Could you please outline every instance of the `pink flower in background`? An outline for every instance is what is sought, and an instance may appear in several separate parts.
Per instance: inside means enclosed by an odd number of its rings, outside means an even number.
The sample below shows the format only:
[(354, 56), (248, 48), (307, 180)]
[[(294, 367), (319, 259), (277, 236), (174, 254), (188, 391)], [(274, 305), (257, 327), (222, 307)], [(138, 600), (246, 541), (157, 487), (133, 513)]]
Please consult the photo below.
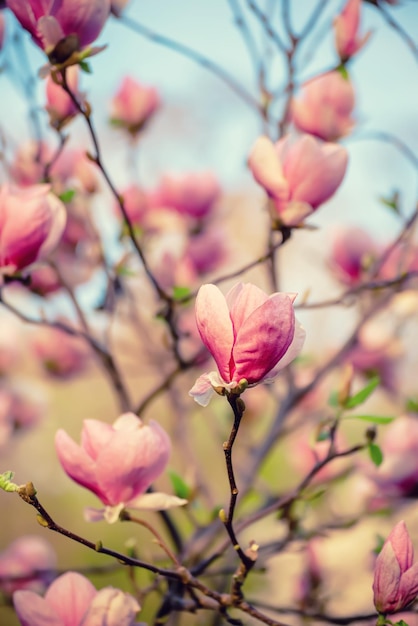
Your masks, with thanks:
[(196, 298), (196, 323), (202, 340), (214, 358), (219, 371), (201, 375), (189, 393), (201, 406), (207, 406), (215, 388), (221, 388), (229, 391), (237, 387), (244, 378), (250, 386), (272, 378), (298, 355), (302, 348), (305, 336), (305, 332), (295, 319), (293, 304), (295, 294), (277, 293), (270, 296), (254, 285), (239, 283), (228, 292), (226, 298), (215, 285), (208, 284), (201, 287)]
[(2, 274), (12, 274), (47, 256), (56, 247), (63, 233), (66, 221), (66, 211), (62, 202), (50, 192), (50, 185), (35, 185), (21, 189), (6, 184), (1, 188), (0, 195), (0, 266)]
[[(143, 227), (145, 222), (149, 207), (149, 201), (147, 193), (142, 188), (137, 185), (130, 185), (121, 194), (123, 198), (125, 210), (132, 225), (141, 226)], [(118, 203), (115, 207), (115, 212), (118, 218), (123, 217)]]
[[(384, 261), (379, 270), (379, 278), (386, 280), (391, 280), (403, 275), (406, 273), (413, 273), (418, 275), (418, 247), (416, 244), (409, 242), (401, 242), (391, 249), (386, 256)], [(405, 280), (403, 284), (404, 285), (408, 284)]]
[(358, 52), (364, 45), (370, 37), (371, 31), (362, 36), (359, 35), (360, 19), (360, 15), (362, 0), (348, 0), (342, 12), (334, 20), (334, 29), (336, 50), (342, 62), (345, 62)]
[(373, 587), (375, 607), (380, 614), (395, 613), (409, 606), (414, 600), (418, 594), (418, 562), (414, 564), (414, 549), (404, 521), (400, 521), (393, 528), (376, 560), (375, 566)]
[(23, 28), (30, 33), (35, 43), (49, 54), (58, 43), (66, 37), (75, 35), (77, 39), (76, 49), (84, 48), (98, 37), (110, 13), (110, 0), (59, 0), (48, 2), (37, 0), (7, 0), (7, 5), (13, 12)]
[(142, 85), (137, 81), (130, 77), (125, 77), (122, 82), (111, 103), (111, 121), (116, 125), (127, 129), (132, 135), (136, 135), (143, 128), (145, 124), (160, 106), (160, 99), (157, 90), (153, 87), (147, 87)]
[(106, 624), (108, 626), (136, 626), (135, 618), (141, 607), (133, 596), (113, 587), (107, 587), (97, 591), (90, 581), (79, 573), (73, 572), (67, 572), (56, 579), (49, 587), (44, 598), (31, 591), (17, 591), (13, 596), (14, 606), (22, 626), (46, 626), (46, 624), (53, 626), (97, 626)]
[(51, 545), (44, 539), (38, 536), (33, 535), (23, 535), (12, 543), (0, 555), (0, 589), (3, 593), (11, 594), (19, 589), (24, 589), (41, 592), (47, 587), (49, 583), (54, 577), (54, 571), (56, 567), (56, 555)]
[(334, 141), (344, 136), (350, 132), (355, 122), (351, 115), (355, 104), (355, 94), (351, 81), (343, 76), (339, 71), (332, 71), (311, 80), (302, 86), (302, 94), (300, 98), (293, 100), (291, 108), (292, 121), (300, 131), (311, 134), (326, 141)]
[[(45, 107), (49, 115), (51, 127), (61, 130), (71, 119), (77, 115), (78, 109), (70, 97), (59, 84), (57, 84), (50, 75), (46, 81), (46, 103)], [(67, 68), (66, 75), (68, 85), (75, 98), (81, 103), (83, 100), (83, 96), (78, 90), (79, 71), (78, 66), (74, 65)]]
[(30, 346), (35, 356), (41, 363), (44, 369), (53, 376), (59, 378), (66, 378), (80, 373), (86, 368), (90, 355), (90, 351), (86, 343), (80, 338), (69, 334), (57, 328), (46, 326), (37, 327), (31, 335), (29, 341)]
[(159, 510), (185, 503), (187, 501), (169, 495), (158, 493), (145, 494), (152, 482), (160, 476), (166, 467), (171, 449), (170, 439), (162, 427), (152, 420), (147, 426), (133, 413), (126, 413), (119, 417), (112, 425), (96, 420), (84, 420), (81, 441), (81, 445), (77, 445), (63, 430), (58, 430), (55, 441), (58, 457), (66, 473), (76, 482), (96, 494), (106, 507), (104, 510), (87, 509), (87, 515), (92, 522), (103, 518), (112, 523), (117, 520), (120, 512), (123, 508), (146, 508)]
[(153, 205), (166, 208), (171, 208), (183, 215), (198, 219), (204, 218), (209, 213), (220, 196), (221, 190), (218, 182), (215, 176), (209, 172), (204, 172), (200, 173), (191, 173), (175, 176), (171, 175), (167, 175), (162, 178), (158, 187), (154, 192)]
[(360, 228), (353, 227), (339, 230), (333, 235), (330, 262), (331, 269), (339, 280), (346, 285), (353, 286), (362, 282), (364, 278), (368, 266), (376, 259), (380, 252), (377, 245), (369, 234)]
[(416, 497), (418, 493), (418, 421), (415, 417), (399, 416), (385, 430), (381, 446), (383, 454), (383, 461), (381, 465), (371, 471), (369, 465), (368, 474), (375, 484), (374, 492), (376, 495), (376, 485), (378, 495), (389, 500), (399, 497)]
[(20, 186), (30, 186), (43, 181), (45, 177), (45, 166), (52, 157), (53, 151), (50, 146), (44, 143), (30, 140), (20, 145), (16, 152), (12, 163), (10, 167), (10, 174), (14, 182)]
[(255, 179), (266, 191), (271, 199), (276, 217), (282, 225), (296, 226), (333, 195), (343, 180), (347, 168), (348, 156), (346, 149), (336, 144), (321, 142), (308, 134), (297, 138), (285, 137), (274, 144), (268, 137), (262, 136), (256, 141), (249, 158), (249, 166)]

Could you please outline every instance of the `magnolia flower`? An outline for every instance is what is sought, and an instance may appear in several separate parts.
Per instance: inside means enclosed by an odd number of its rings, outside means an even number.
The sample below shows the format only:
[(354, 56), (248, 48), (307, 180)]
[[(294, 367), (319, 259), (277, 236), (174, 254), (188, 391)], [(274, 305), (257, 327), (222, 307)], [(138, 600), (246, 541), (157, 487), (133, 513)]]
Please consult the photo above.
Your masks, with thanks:
[(249, 166), (255, 179), (266, 191), (271, 199), (276, 218), (281, 225), (296, 226), (333, 195), (343, 180), (348, 162), (348, 155), (346, 149), (336, 144), (321, 142), (308, 134), (295, 139), (288, 136), (274, 144), (268, 137), (262, 136), (256, 141), (249, 158)]
[(125, 128), (134, 136), (142, 129), (145, 124), (160, 105), (160, 101), (158, 93), (156, 89), (152, 87), (147, 87), (142, 85), (131, 77), (125, 77), (120, 86), (111, 103), (111, 121), (116, 125)]
[(144, 425), (138, 417), (132, 413), (126, 413), (121, 416), (111, 425), (95, 420), (85, 420), (82, 432), (81, 445), (77, 445), (62, 429), (57, 432), (55, 443), (58, 457), (66, 473), (76, 482), (96, 494), (105, 506), (105, 510), (88, 509), (85, 516), (91, 521), (106, 519), (109, 523), (116, 522), (123, 508), (134, 508), (160, 510), (183, 504), (187, 501), (161, 493), (145, 493), (155, 479), (159, 477), (166, 467), (169, 458), (171, 447), (170, 439), (162, 427), (152, 420), (149, 425)]
[(343, 62), (347, 61), (363, 47), (371, 35), (371, 31), (360, 37), (358, 33), (360, 22), (361, 0), (348, 0), (342, 12), (334, 20), (334, 28), (336, 49), (340, 58)]
[(26, 589), (40, 592), (44, 590), (54, 576), (54, 570), (56, 567), (56, 556), (54, 551), (50, 544), (43, 538), (35, 535), (25, 535), (12, 542), (7, 549), (0, 553), (0, 588), (2, 592), (10, 594), (19, 589)]
[(219, 197), (221, 192), (219, 184), (215, 176), (210, 172), (202, 172), (200, 173), (189, 173), (177, 176), (167, 175), (162, 178), (158, 187), (155, 192), (153, 202), (154, 206), (171, 208), (183, 215), (195, 218), (203, 218), (208, 214)]
[(275, 293), (270, 296), (254, 285), (239, 283), (230, 290), (225, 298), (215, 285), (208, 284), (201, 286), (196, 299), (196, 323), (202, 340), (214, 358), (219, 371), (201, 375), (189, 393), (201, 406), (207, 406), (214, 391), (230, 391), (244, 384), (253, 385), (274, 378), (280, 370), (287, 366), (300, 352), (305, 338), (305, 332), (295, 319), (293, 304), (295, 294)]
[(67, 572), (59, 577), (51, 584), (43, 598), (31, 591), (18, 591), (14, 593), (13, 598), (14, 607), (22, 626), (94, 626), (105, 624), (109, 626), (133, 626), (137, 625), (135, 618), (141, 607), (133, 596), (112, 587), (107, 587), (97, 591), (90, 581), (79, 573), (73, 572)]
[(339, 71), (333, 71), (322, 75), (310, 81), (303, 85), (301, 98), (293, 100), (291, 108), (292, 121), (300, 131), (311, 134), (326, 141), (334, 141), (349, 133), (355, 123), (351, 116), (355, 103), (355, 94), (351, 81), (343, 76)]
[[(58, 84), (49, 76), (46, 81), (46, 103), (45, 107), (49, 115), (51, 127), (61, 130), (71, 119), (77, 115), (78, 111), (77, 107), (71, 98), (62, 87)], [(79, 102), (83, 101), (83, 95), (78, 92), (78, 66), (74, 65), (69, 67), (66, 72), (66, 77), (69, 88)]]
[(1, 188), (0, 195), (0, 271), (4, 274), (12, 274), (47, 256), (58, 243), (64, 230), (66, 222), (66, 211), (64, 205), (56, 196), (50, 193), (50, 185), (34, 185), (21, 189), (6, 184)]
[(347, 285), (352, 286), (359, 284), (365, 277), (367, 268), (378, 256), (379, 250), (377, 245), (369, 234), (360, 228), (354, 227), (336, 231), (332, 241), (330, 264), (332, 270), (338, 279), (343, 283)]
[(418, 562), (414, 564), (414, 549), (404, 521), (400, 521), (393, 528), (376, 560), (373, 585), (374, 603), (378, 612), (382, 614), (395, 613), (409, 606), (418, 594)]
[[(52, 2), (41, 2), (37, 0), (7, 0), (7, 5), (13, 12), (23, 28), (30, 33), (34, 42), (48, 54), (54, 51), (61, 57), (55, 60), (62, 63), (74, 52), (86, 47), (98, 37), (110, 13), (110, 0), (56, 0)], [(62, 50), (56, 48), (61, 42)]]
[(30, 337), (29, 342), (35, 356), (41, 363), (46, 372), (58, 378), (66, 378), (77, 374), (85, 369), (90, 355), (90, 351), (85, 341), (78, 337), (69, 334), (57, 328), (46, 326), (38, 326)]

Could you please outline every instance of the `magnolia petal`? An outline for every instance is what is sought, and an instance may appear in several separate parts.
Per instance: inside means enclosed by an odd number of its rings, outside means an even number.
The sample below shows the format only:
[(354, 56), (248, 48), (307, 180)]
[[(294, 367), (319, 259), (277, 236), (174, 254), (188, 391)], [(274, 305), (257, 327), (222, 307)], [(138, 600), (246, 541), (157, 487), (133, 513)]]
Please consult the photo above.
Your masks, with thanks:
[(209, 403), (215, 393), (210, 381), (208, 374), (202, 374), (196, 381), (192, 388), (190, 389), (189, 394), (200, 406), (206, 407)]
[(269, 195), (282, 202), (287, 200), (289, 196), (289, 185), (284, 175), (281, 163), (273, 143), (268, 137), (263, 136), (258, 138), (250, 154), (248, 162), (249, 166), (256, 181), (263, 187)]
[(160, 492), (155, 492), (151, 493), (143, 494), (124, 504), (126, 508), (131, 508), (143, 510), (151, 510), (160, 511), (170, 509), (178, 506), (182, 506), (188, 503), (188, 500)]
[(77, 572), (69, 571), (56, 579), (48, 589), (44, 598), (47, 603), (62, 620), (63, 624), (80, 624), (83, 617), (90, 604), (97, 593), (96, 589), (88, 579)]
[(230, 373), (229, 366), (234, 338), (232, 324), (226, 300), (220, 290), (214, 284), (205, 284), (199, 290), (196, 300), (195, 308), (196, 316), (196, 324), (202, 340), (214, 358), (221, 376), (226, 381), (230, 381)]
[(107, 587), (100, 590), (94, 598), (84, 618), (80, 623), (80, 626), (134, 626), (135, 616), (141, 608), (136, 599), (130, 595), (112, 587)]
[(15, 610), (20, 621), (21, 626), (65, 626), (63, 621), (58, 617), (54, 611), (42, 597), (35, 593), (30, 591), (20, 590), (13, 593), (13, 602)]
[(248, 317), (239, 330), (233, 351), (233, 357), (235, 366), (234, 379), (237, 383), (241, 379), (245, 378), (250, 385), (260, 382), (285, 354), (292, 342), (294, 335), (295, 319), (292, 301), (286, 294), (275, 293), (271, 296)]
[(285, 354), (273, 369), (269, 372), (263, 380), (263, 382), (271, 382), (279, 373), (282, 370), (290, 364), (300, 353), (304, 344), (306, 336), (306, 331), (297, 319), (295, 319), (295, 330), (292, 342)]

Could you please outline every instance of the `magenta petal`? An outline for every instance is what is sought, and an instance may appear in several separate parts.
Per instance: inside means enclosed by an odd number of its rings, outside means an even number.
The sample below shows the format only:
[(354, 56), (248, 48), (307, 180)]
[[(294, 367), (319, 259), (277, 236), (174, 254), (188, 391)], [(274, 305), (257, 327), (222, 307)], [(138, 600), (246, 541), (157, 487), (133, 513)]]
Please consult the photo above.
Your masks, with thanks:
[(207, 284), (201, 287), (196, 298), (196, 321), (199, 332), (203, 342), (211, 353), (216, 362), (219, 371), (221, 376), (226, 382), (230, 382), (230, 371), (229, 366), (234, 338), (233, 333), (233, 328), (227, 304), (223, 295), (215, 285)]
[(269, 298), (250, 315), (241, 327), (237, 335), (233, 353), (235, 368), (234, 380), (238, 382), (242, 378), (247, 379), (250, 384), (260, 382), (285, 354), (293, 339), (295, 326), (295, 319), (292, 301), (287, 295), (276, 293)]
[(65, 35), (76, 33), (79, 38), (81, 47), (88, 45), (96, 39), (100, 33), (110, 13), (110, 0), (62, 0), (58, 9), (53, 13), (62, 28)]
[(15, 610), (22, 626), (66, 626), (50, 605), (45, 600), (34, 592), (21, 590), (23, 591), (18, 591), (13, 594), (13, 602)]
[(399, 521), (392, 530), (386, 541), (391, 543), (393, 550), (398, 561), (401, 573), (402, 573), (409, 569), (413, 565), (414, 552), (413, 545), (408, 532), (406, 525), (404, 521)]
[(78, 626), (82, 621), (83, 617), (97, 593), (96, 589), (88, 579), (76, 572), (67, 572), (55, 580), (48, 589), (45, 595), (45, 599), (49, 605), (60, 618), (65, 626)]
[(55, 440), (56, 451), (60, 462), (64, 470), (74, 481), (92, 491), (106, 504), (108, 503), (101, 493), (96, 480), (96, 464), (88, 455), (85, 451), (70, 438), (65, 431), (59, 430), (56, 435)]
[(387, 540), (376, 560), (373, 586), (374, 598), (374, 602), (376, 607), (379, 612), (387, 612), (390, 607), (396, 604), (401, 573), (400, 568), (391, 544)]

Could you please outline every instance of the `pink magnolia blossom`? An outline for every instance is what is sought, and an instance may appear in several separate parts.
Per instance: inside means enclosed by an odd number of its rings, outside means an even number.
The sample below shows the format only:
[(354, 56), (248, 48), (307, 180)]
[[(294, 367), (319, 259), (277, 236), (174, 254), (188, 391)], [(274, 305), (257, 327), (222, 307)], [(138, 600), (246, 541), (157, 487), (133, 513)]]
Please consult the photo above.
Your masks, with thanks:
[(108, 626), (133, 626), (137, 625), (135, 618), (141, 607), (133, 596), (113, 587), (107, 587), (97, 591), (90, 581), (79, 573), (73, 572), (67, 572), (59, 577), (51, 584), (43, 598), (32, 591), (16, 591), (13, 597), (14, 606), (22, 626), (85, 626), (97, 626), (106, 624)]
[(295, 294), (277, 293), (270, 296), (254, 285), (238, 283), (228, 293), (226, 298), (215, 285), (208, 284), (201, 286), (196, 299), (196, 323), (202, 340), (214, 358), (219, 371), (201, 375), (189, 393), (201, 406), (207, 406), (214, 391), (220, 389), (230, 391), (238, 387), (245, 380), (246, 384), (253, 385), (272, 378), (298, 355), (302, 347), (305, 336), (304, 331), (295, 319), (293, 304)]
[(88, 509), (87, 516), (92, 522), (103, 518), (112, 523), (117, 520), (120, 512), (123, 508), (146, 508), (159, 510), (183, 504), (187, 501), (169, 495), (158, 493), (144, 494), (152, 482), (161, 475), (167, 465), (171, 448), (170, 440), (164, 429), (152, 420), (149, 425), (144, 425), (140, 419), (132, 413), (126, 413), (119, 417), (113, 425), (91, 419), (84, 421), (81, 440), (81, 445), (77, 445), (63, 430), (58, 430), (55, 441), (58, 457), (65, 471), (74, 481), (95, 493), (105, 506), (104, 510)]
[(116, 125), (127, 129), (134, 137), (143, 127), (160, 105), (160, 99), (157, 90), (153, 87), (147, 87), (142, 85), (137, 81), (130, 77), (125, 77), (120, 86), (111, 103), (111, 121)]
[(361, 283), (365, 276), (367, 268), (377, 257), (379, 253), (379, 248), (370, 235), (365, 231), (360, 228), (353, 227), (337, 231), (333, 237), (331, 250), (330, 265), (333, 272), (340, 281), (346, 285), (353, 286)]
[(304, 135), (298, 138), (285, 137), (274, 144), (269, 138), (263, 136), (256, 141), (249, 158), (249, 166), (255, 179), (266, 191), (271, 199), (275, 214), (274, 218), (279, 220), (279, 223), (288, 226), (296, 226), (333, 195), (343, 180), (348, 162), (348, 155), (346, 149), (336, 144), (322, 142), (309, 135)]
[(171, 175), (167, 175), (162, 178), (158, 187), (155, 191), (153, 201), (153, 205), (167, 208), (171, 208), (183, 215), (194, 218), (200, 219), (208, 215), (215, 203), (219, 198), (221, 190), (218, 182), (215, 176), (210, 172), (203, 172), (199, 173), (189, 173), (177, 176)]
[(385, 430), (382, 442), (383, 461), (379, 468), (368, 470), (369, 476), (375, 484), (374, 495), (376, 494), (376, 484), (380, 495), (389, 500), (394, 498), (405, 497), (416, 497), (418, 493), (418, 419), (407, 416), (399, 416)]
[(15, 154), (10, 169), (10, 174), (14, 182), (20, 186), (28, 186), (42, 182), (45, 176), (45, 168), (47, 164), (53, 156), (53, 151), (51, 147), (43, 142), (39, 142), (31, 140), (20, 145)]
[[(57, 84), (50, 75), (46, 81), (46, 103), (45, 107), (49, 115), (51, 127), (61, 130), (71, 119), (77, 115), (78, 109), (70, 97), (59, 84)], [(83, 99), (83, 95), (78, 90), (78, 85), (79, 71), (78, 66), (74, 65), (69, 67), (66, 72), (67, 83), (71, 91), (79, 102), (81, 103)]]
[(76, 35), (77, 40), (76, 49), (83, 48), (94, 41), (100, 33), (110, 13), (110, 0), (55, 0), (54, 2), (42, 0), (7, 0), (7, 6), (12, 10), (24, 29), (30, 33), (35, 43), (49, 54), (60, 41), (67, 37)]
[(44, 539), (35, 535), (24, 535), (19, 538), (9, 545), (9, 547), (0, 554), (0, 588), (3, 593), (11, 594), (19, 589), (23, 589), (42, 592), (54, 577), (54, 571), (56, 567), (56, 556), (54, 551), (50, 544)]
[(404, 521), (400, 521), (393, 528), (376, 560), (373, 585), (374, 603), (378, 612), (384, 614), (397, 612), (409, 606), (418, 594), (418, 562), (414, 564), (414, 549)]
[(351, 115), (355, 104), (355, 92), (350, 80), (337, 71), (333, 71), (322, 75), (310, 81), (303, 85), (301, 98), (293, 100), (291, 108), (292, 121), (300, 131), (311, 134), (326, 141), (334, 141), (344, 136), (350, 132), (354, 124), (354, 120)]
[(358, 52), (364, 45), (370, 37), (371, 31), (362, 36), (358, 34), (360, 23), (360, 15), (362, 0), (348, 0), (343, 10), (334, 20), (334, 29), (336, 49), (341, 60), (345, 62)]
[(67, 378), (80, 373), (86, 368), (90, 354), (89, 348), (81, 338), (73, 336), (57, 328), (46, 326), (37, 327), (30, 337), (29, 344), (35, 356), (41, 363), (44, 369), (53, 376), (59, 378)]
[(63, 233), (66, 221), (66, 213), (64, 205), (56, 196), (50, 193), (50, 185), (35, 185), (21, 189), (4, 184), (0, 191), (0, 266), (2, 274), (12, 274), (47, 256), (56, 247)]

